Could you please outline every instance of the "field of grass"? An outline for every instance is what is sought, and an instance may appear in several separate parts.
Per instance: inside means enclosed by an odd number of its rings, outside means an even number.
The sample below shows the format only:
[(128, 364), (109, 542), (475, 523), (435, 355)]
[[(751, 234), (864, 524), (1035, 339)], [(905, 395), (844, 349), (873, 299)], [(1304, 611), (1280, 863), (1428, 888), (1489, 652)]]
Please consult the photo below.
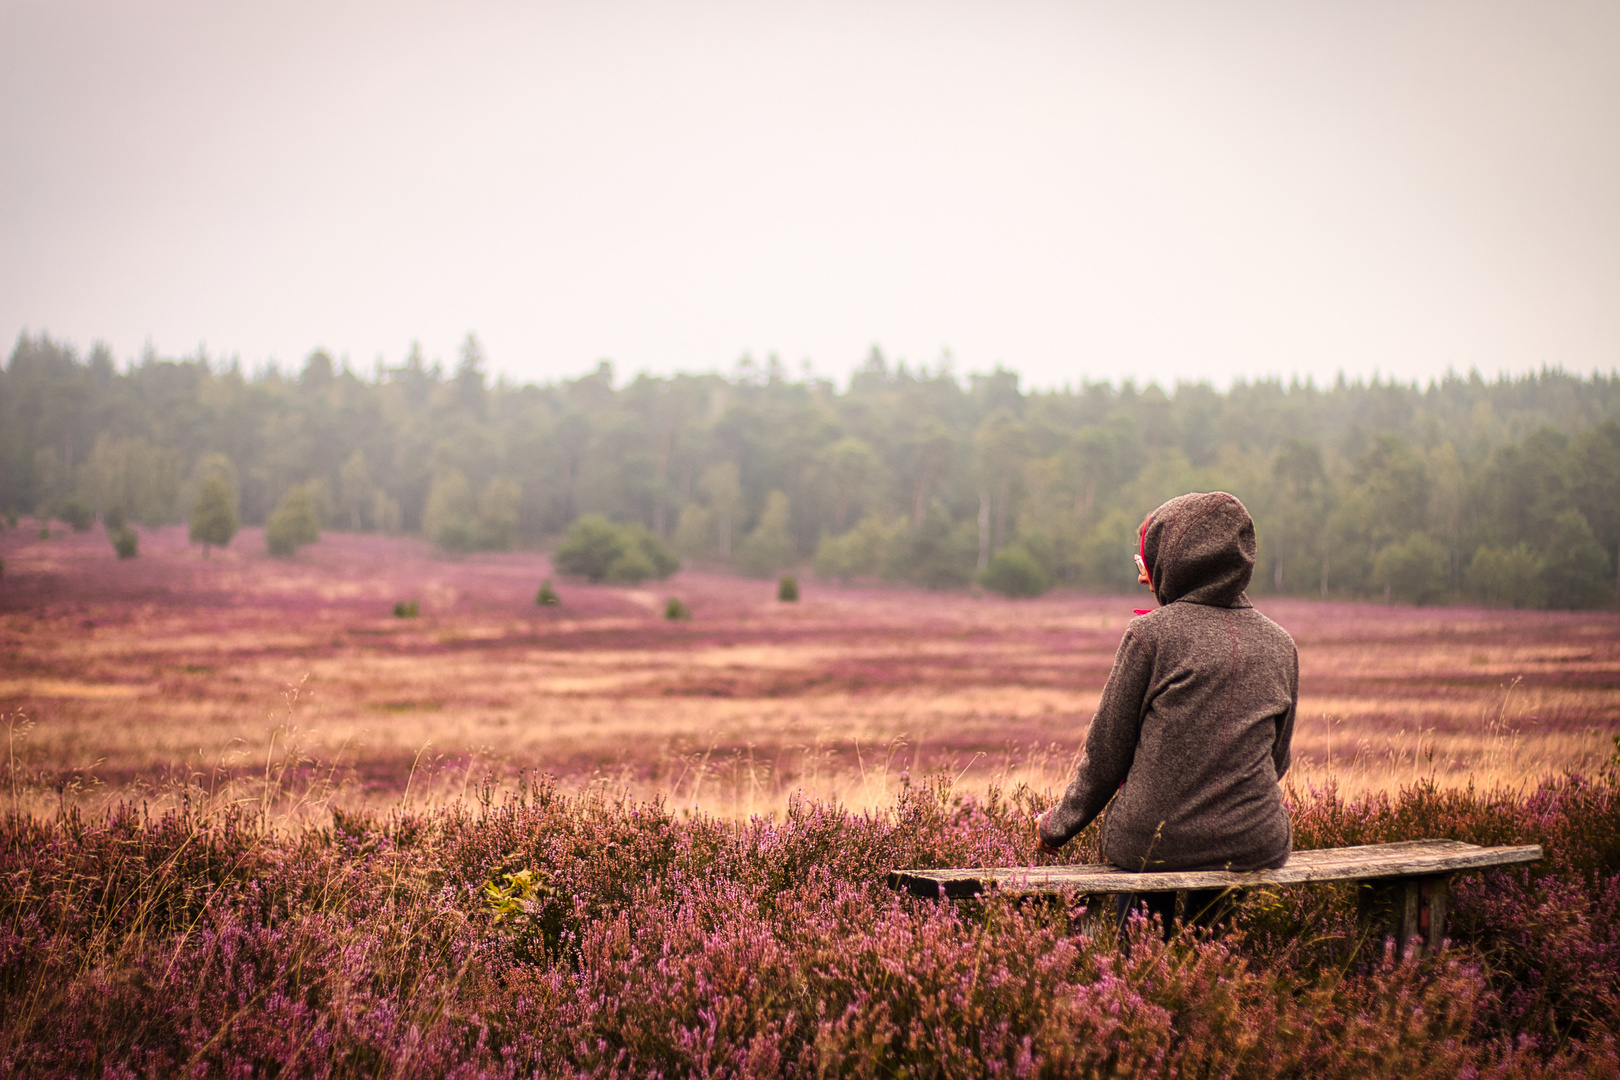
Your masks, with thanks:
[[(1400, 958), (1358, 921), (1351, 887), (1251, 890), (1223, 938), (1163, 941), (1136, 923), (1129, 952), (1072, 904), (954, 904), (898, 898), (881, 885), (890, 867), (1032, 864), (1038, 857), (1028, 821), (1066, 780), (1133, 599), (1056, 594), (1027, 602), (807, 584), (799, 604), (777, 603), (773, 585), (690, 571), (646, 590), (559, 584), (560, 608), (532, 604), (546, 561), (529, 553), (441, 561), (414, 540), (331, 536), (288, 563), (268, 559), (252, 530), (205, 559), (177, 530), (146, 532), (140, 559), (120, 564), (99, 534), (37, 539), (37, 528), (0, 534), (0, 700), (7, 736), (0, 833), (0, 1076), (316, 1076), (320, 1077), (799, 1076), (1620, 1077), (1620, 622), (1613, 613), (1560, 614), (1279, 602), (1261, 605), (1299, 640), (1303, 686), (1291, 809), (1299, 848), (1429, 837), (1545, 846), (1541, 864), (1459, 877), (1443, 951)], [(1064, 862), (1096, 859), (1096, 825), (1063, 852)], [(660, 618), (667, 595), (687, 601), (689, 623)], [(393, 604), (412, 599), (420, 615), (395, 619)]]
[[(290, 561), (269, 558), (255, 529), (205, 558), (179, 527), (145, 532), (140, 558), (120, 563), (98, 530), (44, 540), (30, 524), (0, 535), (0, 710), (9, 718), (11, 759), (36, 797), (102, 799), (138, 784), (148, 797), (168, 784), (262, 781), (267, 771), (304, 792), (313, 781), (351, 801), (453, 796), (491, 773), (504, 782), (525, 771), (555, 774), (572, 791), (594, 782), (732, 816), (781, 808), (794, 790), (859, 808), (889, 803), (902, 772), (949, 771), (963, 791), (1026, 782), (1038, 790), (1065, 784), (1130, 610), (1143, 599), (1056, 593), (1034, 601), (808, 583), (798, 604), (777, 603), (773, 584), (693, 571), (639, 589), (559, 583), (563, 604), (540, 609), (532, 597), (550, 570), (542, 554), (518, 553), (440, 560), (420, 540), (331, 534)], [(1432, 777), (1440, 786), (1521, 784), (1568, 769), (1590, 771), (1607, 758), (1620, 723), (1620, 614), (1420, 608), (1278, 599), (1260, 605), (1297, 638), (1303, 672), (1293, 782), (1360, 794)], [(662, 619), (663, 600), (681, 596), (695, 614), (687, 623)], [(418, 618), (394, 618), (395, 602), (418, 601)]]

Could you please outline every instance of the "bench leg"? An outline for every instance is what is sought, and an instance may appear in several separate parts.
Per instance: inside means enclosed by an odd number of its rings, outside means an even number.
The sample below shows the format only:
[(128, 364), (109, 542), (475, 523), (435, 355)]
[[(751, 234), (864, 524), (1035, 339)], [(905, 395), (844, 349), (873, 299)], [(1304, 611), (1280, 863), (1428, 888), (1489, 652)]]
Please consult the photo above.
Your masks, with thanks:
[(1445, 939), (1445, 923), (1448, 910), (1450, 875), (1442, 875), (1419, 879), (1419, 933), (1426, 951), (1437, 951)]
[(1365, 884), (1361, 885), (1360, 908), (1362, 919), (1375, 927), (1381, 925), (1394, 939), (1397, 955), (1404, 955), (1409, 945), (1415, 945), (1420, 954), (1438, 949), (1443, 941), (1449, 894), (1449, 875), (1439, 875)]

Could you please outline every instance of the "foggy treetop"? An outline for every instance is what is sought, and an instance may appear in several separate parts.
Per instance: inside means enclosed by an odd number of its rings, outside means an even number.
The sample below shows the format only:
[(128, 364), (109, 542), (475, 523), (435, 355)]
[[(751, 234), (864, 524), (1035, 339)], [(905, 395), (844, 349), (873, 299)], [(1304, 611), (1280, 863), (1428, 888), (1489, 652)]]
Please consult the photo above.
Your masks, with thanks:
[(0, 376), (0, 510), (58, 515), (71, 501), (100, 515), (115, 507), (145, 526), (185, 520), (204, 474), (227, 476), (245, 524), (261, 524), (291, 487), (313, 484), (327, 529), (423, 531), (435, 539), (455, 516), (512, 521), (499, 543), (546, 544), (587, 512), (645, 526), (686, 554), (765, 574), (809, 558), (827, 576), (902, 578), (937, 587), (964, 583), (1007, 558), (1035, 577), (1105, 587), (1129, 585), (1134, 528), (1160, 500), (1189, 490), (1230, 489), (1254, 511), (1262, 543), (1255, 589), (1317, 594), (1385, 593), (1421, 600), (1469, 592), (1491, 602), (1575, 606), (1611, 597), (1620, 544), (1620, 376), (1549, 371), (1488, 381), (1473, 373), (1420, 386), (1391, 381), (1312, 383), (1239, 382), (1223, 393), (1205, 384), (1099, 383), (1025, 393), (1014, 371), (969, 375), (887, 362), (876, 347), (845, 388), (743, 358), (729, 374), (639, 376), (617, 387), (609, 362), (576, 379), (541, 386), (489, 380), (480, 343), (470, 334), (451, 373), (418, 353), (367, 380), (316, 350), (296, 375), (151, 355), (123, 368), (102, 345), (85, 356), (50, 337), (22, 335)]

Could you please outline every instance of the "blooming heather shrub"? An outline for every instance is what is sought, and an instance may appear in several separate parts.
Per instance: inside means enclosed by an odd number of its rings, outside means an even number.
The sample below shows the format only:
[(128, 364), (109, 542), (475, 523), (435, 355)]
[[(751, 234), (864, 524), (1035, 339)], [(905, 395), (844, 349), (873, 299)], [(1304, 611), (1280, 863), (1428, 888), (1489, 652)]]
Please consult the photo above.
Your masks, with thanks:
[[(941, 777), (905, 784), (888, 811), (861, 813), (799, 797), (780, 818), (730, 822), (600, 793), (566, 797), (549, 784), (524, 783), (512, 797), (422, 813), (334, 811), (329, 828), (277, 829), (236, 807), (152, 815), (125, 805), (95, 819), (71, 810), (50, 819), (10, 813), (0, 826), (0, 1075), (809, 1076), (1592, 1076), (1620, 1080), (1615, 1039), (1620, 853), (1615, 776), (1551, 780), (1529, 794), (1412, 790), (1352, 803), (1329, 791), (1293, 797), (1300, 846), (1451, 835), (1478, 842), (1542, 842), (1550, 858), (1531, 868), (1457, 878), (1451, 949), (1420, 961), (1371, 940), (1347, 957), (1356, 926), (1351, 890), (1311, 887), (1249, 896), (1227, 938), (1161, 940), (1155, 927), (1134, 921), (1130, 951), (1084, 929), (1076, 904), (987, 900), (956, 905), (898, 897), (880, 884), (890, 867), (1026, 863), (1035, 857), (1028, 815), (1044, 801), (1026, 790), (963, 799)], [(1094, 829), (1066, 859), (1095, 858)]]

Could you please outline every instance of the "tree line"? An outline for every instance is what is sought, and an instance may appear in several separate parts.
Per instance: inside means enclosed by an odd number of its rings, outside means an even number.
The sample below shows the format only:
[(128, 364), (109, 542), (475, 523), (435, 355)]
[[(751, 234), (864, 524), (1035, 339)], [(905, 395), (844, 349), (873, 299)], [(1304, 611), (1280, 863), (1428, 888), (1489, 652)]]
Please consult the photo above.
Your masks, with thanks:
[(1614, 603), (1620, 586), (1620, 375), (1553, 370), (1488, 380), (1473, 372), (1418, 385), (1393, 380), (1239, 381), (1223, 392), (1201, 383), (1083, 382), (1060, 389), (1024, 390), (1015, 371), (958, 376), (947, 359), (931, 367), (892, 363), (875, 347), (844, 386), (745, 357), (725, 373), (638, 376), (620, 383), (608, 361), (584, 376), (541, 385), (490, 378), (482, 346), (469, 334), (451, 371), (413, 349), (401, 363), (362, 374), (316, 349), (295, 374), (272, 365), (253, 373), (203, 355), (118, 362), (104, 345), (82, 356), (69, 343), (23, 333), (0, 374), (0, 507), (15, 513), (92, 516), (151, 526), (191, 519), (204, 488), (228, 491), (232, 512), (245, 524), (264, 524), (291, 500), (324, 529), (420, 533), (448, 552), (553, 546), (586, 515), (625, 528), (632, 554), (653, 538), (688, 559), (765, 577), (806, 563), (824, 578), (897, 580), (944, 589), (979, 581), (1013, 595), (1061, 584), (1107, 589), (1131, 587), (1135, 527), (1161, 500), (1189, 490), (1230, 490), (1255, 514), (1261, 545), (1254, 592), (1569, 607)]

